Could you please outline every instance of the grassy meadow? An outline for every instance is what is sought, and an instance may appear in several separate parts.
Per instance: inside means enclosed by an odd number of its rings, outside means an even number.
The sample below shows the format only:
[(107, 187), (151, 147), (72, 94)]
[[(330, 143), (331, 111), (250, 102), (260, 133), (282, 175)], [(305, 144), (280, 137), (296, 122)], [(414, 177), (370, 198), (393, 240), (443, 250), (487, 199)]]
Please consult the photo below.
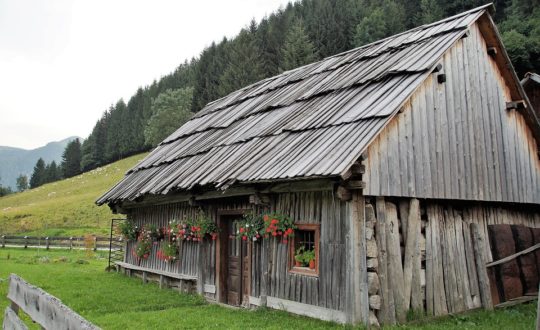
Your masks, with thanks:
[[(67, 305), (93, 323), (105, 329), (192, 329), (196, 328), (209, 329), (353, 329), (348, 327), (289, 314), (285, 312), (266, 309), (251, 310), (233, 309), (209, 303), (197, 295), (185, 295), (169, 289), (161, 289), (155, 284), (143, 284), (139, 278), (129, 278), (120, 274), (105, 272), (106, 254), (88, 254), (84, 250), (76, 251), (59, 250), (51, 251), (28, 249), (0, 249), (0, 310), (4, 310), (7, 305), (7, 278), (10, 273), (15, 273), (31, 283), (40, 287), (59, 298)], [(532, 303), (490, 312), (479, 311), (436, 319), (419, 320), (406, 325), (387, 327), (390, 329), (534, 329), (536, 314), (536, 304)], [(38, 329), (26, 318), (27, 323), (33, 328)]]
[(0, 234), (18, 234), (52, 236), (81, 236), (86, 234), (107, 235), (109, 230), (110, 220), (114, 216), (107, 206), (99, 207), (94, 204), (95, 200), (103, 193), (109, 189), (124, 176), (125, 172), (143, 158), (147, 154), (139, 154), (96, 169), (71, 178), (44, 185), (21, 193), (17, 193), (0, 198)]

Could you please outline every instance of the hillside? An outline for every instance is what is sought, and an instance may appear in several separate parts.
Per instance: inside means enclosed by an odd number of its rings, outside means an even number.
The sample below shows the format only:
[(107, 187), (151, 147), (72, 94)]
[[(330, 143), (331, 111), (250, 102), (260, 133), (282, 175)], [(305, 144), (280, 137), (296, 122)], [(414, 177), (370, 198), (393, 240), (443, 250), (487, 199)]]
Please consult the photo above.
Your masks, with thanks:
[(21, 174), (27, 175), (29, 179), (34, 167), (38, 159), (41, 158), (47, 163), (54, 161), (58, 164), (62, 161), (62, 155), (67, 144), (78, 137), (70, 137), (59, 141), (51, 142), (42, 147), (30, 150), (5, 146), (0, 146), (0, 185), (11, 187), (14, 191), (16, 188), (16, 178)]
[(93, 170), (72, 178), (44, 185), (38, 188), (0, 198), (0, 233), (23, 233), (31, 235), (59, 236), (82, 235), (87, 233), (103, 235), (108, 234), (111, 218), (115, 217), (107, 206), (98, 207), (93, 203), (99, 196), (120, 180), (128, 169), (132, 167), (146, 155), (139, 154)]

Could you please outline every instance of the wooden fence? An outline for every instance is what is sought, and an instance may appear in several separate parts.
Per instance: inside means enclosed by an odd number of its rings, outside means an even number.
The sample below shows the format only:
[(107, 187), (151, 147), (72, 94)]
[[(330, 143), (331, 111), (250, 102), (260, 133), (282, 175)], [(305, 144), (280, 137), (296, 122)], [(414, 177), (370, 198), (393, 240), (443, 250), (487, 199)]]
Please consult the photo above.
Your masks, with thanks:
[[(20, 236), (0, 235), (0, 248), (11, 247), (22, 247), (26, 248), (31, 247), (50, 249), (51, 248), (78, 249), (85, 249), (90, 248), (94, 250), (109, 250), (110, 246), (110, 237), (100, 237), (92, 236), (90, 241), (85, 241), (85, 237), (48, 237), (26, 236)], [(122, 242), (121, 238), (113, 238), (120, 243)]]
[(26, 325), (21, 321), (18, 315), (19, 309), (26, 313), (33, 321), (37, 323), (44, 329), (56, 329), (60, 330), (69, 329), (101, 329), (86, 320), (65, 305), (57, 298), (51, 295), (39, 288), (28, 283), (15, 274), (11, 274), (9, 280), (9, 286), (7, 296), (11, 303), (11, 306), (7, 307), (4, 314), (3, 329), (28, 329)]

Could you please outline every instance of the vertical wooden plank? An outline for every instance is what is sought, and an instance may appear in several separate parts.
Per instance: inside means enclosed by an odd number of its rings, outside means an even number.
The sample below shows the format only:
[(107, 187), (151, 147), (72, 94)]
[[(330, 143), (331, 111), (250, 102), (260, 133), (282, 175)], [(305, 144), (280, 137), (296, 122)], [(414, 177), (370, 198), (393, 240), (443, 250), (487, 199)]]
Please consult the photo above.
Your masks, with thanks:
[(422, 297), (420, 296), (421, 292), (420, 274), (421, 266), (421, 254), (419, 245), (419, 241), (421, 233), (421, 221), (419, 200), (413, 198), (410, 201), (408, 209), (408, 222), (405, 246), (404, 272), (404, 297), (407, 311), (412, 304), (412, 309), (417, 311), (423, 309)]
[(399, 226), (396, 205), (386, 201), (386, 228), (387, 248), (388, 272), (391, 285), (393, 292), (396, 318), (398, 322), (403, 323), (406, 321), (407, 305), (405, 301), (403, 277), (404, 278), (401, 255), (401, 251), (399, 233)]
[(379, 264), (379, 279), (381, 287), (380, 290), (382, 303), (381, 304), (381, 309), (379, 315), (379, 322), (386, 324), (395, 324), (395, 313), (393, 293), (389, 286), (388, 260), (387, 259), (386, 220), (386, 207), (384, 197), (376, 197), (376, 204), (377, 213), (376, 232)]
[(433, 314), (437, 316), (440, 315), (444, 315), (448, 313), (444, 284), (444, 274), (441, 256), (440, 217), (440, 207), (435, 204), (431, 205), (428, 205), (427, 211), (430, 224), (431, 234), (431, 245), (430, 247), (431, 251), (432, 265), (431, 263), (432, 268), (433, 302)]
[(348, 308), (349, 321), (353, 324), (361, 324), (368, 325), (369, 318), (369, 302), (367, 276), (365, 229), (365, 201), (363, 196), (358, 192), (354, 192), (350, 204), (349, 220), (348, 229), (349, 227), (348, 243), (345, 249), (347, 252), (347, 265), (346, 278), (348, 279), (349, 287), (345, 292), (348, 297), (346, 305)]
[(471, 297), (469, 279), (466, 260), (467, 256), (465, 252), (465, 243), (463, 239), (463, 223), (461, 215), (457, 210), (453, 210), (455, 237), (456, 255), (456, 261), (458, 268), (457, 283), (460, 290), (461, 295), (460, 296), (464, 303), (464, 307), (467, 309), (471, 309), (474, 308), (473, 302)]
[(426, 243), (426, 286), (425, 290), (426, 308), (428, 315), (434, 315), (434, 271), (433, 254), (433, 250), (432, 246), (433, 218), (429, 216), (430, 209), (427, 207), (426, 211), (428, 214), (428, 218), (427, 225), (425, 229)]
[(401, 225), (401, 233), (404, 244), (407, 242), (408, 228), (409, 206), (410, 203), (408, 199), (401, 199), (399, 202), (399, 218)]
[(484, 238), (480, 235), (479, 231), (478, 224), (472, 222), (470, 226), (471, 231), (475, 258), (476, 268), (478, 276), (479, 282), (479, 287), (482, 304), (484, 308), (489, 310), (493, 309), (493, 305), (492, 301), (490, 288), (488, 274), (487, 276), (486, 263), (484, 257), (485, 253), (483, 252), (485, 245)]

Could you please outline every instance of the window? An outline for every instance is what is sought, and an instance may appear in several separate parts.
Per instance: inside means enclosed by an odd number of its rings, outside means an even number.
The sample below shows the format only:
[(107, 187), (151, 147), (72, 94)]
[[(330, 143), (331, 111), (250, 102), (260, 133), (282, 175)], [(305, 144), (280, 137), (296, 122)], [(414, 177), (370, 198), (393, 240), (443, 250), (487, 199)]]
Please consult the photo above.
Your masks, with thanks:
[(319, 270), (319, 248), (320, 226), (319, 224), (295, 224), (297, 228), (294, 233), (294, 237), (290, 246), (289, 269), (290, 272), (314, 276), (318, 276)]

